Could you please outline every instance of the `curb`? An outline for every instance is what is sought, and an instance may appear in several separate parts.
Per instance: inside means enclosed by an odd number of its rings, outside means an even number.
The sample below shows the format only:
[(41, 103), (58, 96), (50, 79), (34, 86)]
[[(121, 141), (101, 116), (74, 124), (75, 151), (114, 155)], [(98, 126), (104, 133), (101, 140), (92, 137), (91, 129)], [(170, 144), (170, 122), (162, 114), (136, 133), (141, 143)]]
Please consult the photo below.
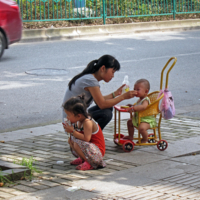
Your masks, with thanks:
[(27, 30), (23, 30), (21, 42), (44, 41), (54, 40), (61, 39), (69, 39), (89, 37), (96, 36), (107, 36), (115, 34), (139, 33), (145, 32), (168, 31), (180, 31), (193, 30), (200, 29), (200, 19), (189, 19), (185, 20), (174, 20), (170, 21), (148, 22), (133, 23), (123, 24), (113, 24), (105, 25), (87, 26), (83, 26), (63, 28), (36, 29)]

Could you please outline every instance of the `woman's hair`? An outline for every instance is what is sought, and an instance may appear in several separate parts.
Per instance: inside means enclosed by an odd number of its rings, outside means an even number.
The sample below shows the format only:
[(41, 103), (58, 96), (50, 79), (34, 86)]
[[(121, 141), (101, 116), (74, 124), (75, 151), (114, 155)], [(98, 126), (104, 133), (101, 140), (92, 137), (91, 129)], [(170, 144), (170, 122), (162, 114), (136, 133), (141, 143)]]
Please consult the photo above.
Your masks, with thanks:
[(72, 79), (69, 83), (70, 84), (68, 84), (70, 91), (73, 83), (74, 85), (76, 80), (84, 75), (88, 74), (92, 74), (96, 72), (97, 72), (104, 64), (106, 69), (111, 68), (112, 68), (116, 71), (118, 71), (120, 69), (120, 65), (118, 61), (119, 60), (116, 60), (113, 56), (109, 55), (103, 55), (103, 56), (98, 59), (99, 60), (94, 60), (90, 62), (84, 70), (73, 78)]
[(149, 92), (150, 88), (150, 84), (148, 80), (144, 79), (140, 79), (136, 81), (135, 84), (135, 85), (141, 83), (143, 83), (146, 89), (148, 89)]
[(84, 98), (85, 98), (85, 94), (83, 94), (76, 97), (73, 97), (68, 100), (64, 103), (63, 108), (68, 111), (73, 113), (75, 116), (79, 114), (81, 114), (85, 116), (87, 119), (89, 116), (89, 115), (86, 110), (87, 108)]

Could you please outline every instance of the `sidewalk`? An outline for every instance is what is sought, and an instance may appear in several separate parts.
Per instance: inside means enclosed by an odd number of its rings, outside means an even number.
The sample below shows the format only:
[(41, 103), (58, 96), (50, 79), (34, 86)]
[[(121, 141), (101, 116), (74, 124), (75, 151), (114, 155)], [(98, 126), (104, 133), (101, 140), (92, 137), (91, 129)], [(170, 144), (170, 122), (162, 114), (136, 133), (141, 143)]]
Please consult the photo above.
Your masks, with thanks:
[[(34, 181), (22, 180), (7, 187), (0, 188), (0, 199), (22, 200), (27, 199), (49, 199), (79, 199), (163, 199), (200, 199), (200, 121), (196, 119), (185, 118), (177, 116), (171, 120), (162, 120), (162, 135), (163, 139), (167, 140), (169, 145), (165, 151), (159, 151), (156, 146), (137, 147), (130, 153), (124, 153), (121, 146), (116, 146), (113, 142), (113, 121), (111, 121), (104, 131), (106, 143), (106, 153), (104, 159), (107, 163), (107, 167), (102, 169), (86, 171), (75, 170), (75, 167), (70, 165), (69, 162), (74, 159), (70, 151), (67, 141), (67, 135), (64, 134), (61, 124), (56, 124), (4, 133), (0, 133), (0, 140), (6, 143), (0, 143), (0, 160), (7, 161), (13, 163), (14, 160), (32, 156), (38, 161), (34, 165), (43, 172), (42, 174), (34, 173)], [(121, 125), (122, 133), (127, 133), (126, 126), (126, 118)], [(81, 187), (81, 189), (74, 192), (66, 190), (72, 186)], [(57, 161), (64, 161), (64, 164), (57, 164)]]
[(71, 39), (88, 37), (101, 36), (106, 36), (123, 34), (128, 34), (157, 31), (182, 31), (200, 29), (200, 19), (188, 19), (186, 20), (177, 20), (146, 22), (133, 23), (123, 24), (111, 24), (105, 25), (85, 26), (81, 26), (62, 28), (51, 28), (45, 29), (47, 28), (39, 29), (30, 29), (32, 30), (27, 29), (23, 30), (22, 38), (20, 42), (42, 41), (46, 41), (60, 39)]

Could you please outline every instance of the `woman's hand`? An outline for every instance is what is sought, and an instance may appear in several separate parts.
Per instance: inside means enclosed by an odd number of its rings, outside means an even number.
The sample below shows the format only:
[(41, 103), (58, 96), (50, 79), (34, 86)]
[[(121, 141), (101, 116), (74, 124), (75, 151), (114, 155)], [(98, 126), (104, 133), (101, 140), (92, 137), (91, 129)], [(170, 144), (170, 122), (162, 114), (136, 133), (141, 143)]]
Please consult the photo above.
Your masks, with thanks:
[(71, 133), (73, 132), (74, 128), (75, 127), (71, 126), (67, 123), (61, 123), (63, 124), (63, 128), (64, 128), (66, 132)]
[(137, 91), (133, 90), (129, 91), (123, 94), (124, 95), (124, 99), (128, 99), (132, 98), (137, 95)]
[(114, 92), (115, 94), (115, 96), (121, 95), (122, 93), (122, 88), (127, 84), (124, 84)]

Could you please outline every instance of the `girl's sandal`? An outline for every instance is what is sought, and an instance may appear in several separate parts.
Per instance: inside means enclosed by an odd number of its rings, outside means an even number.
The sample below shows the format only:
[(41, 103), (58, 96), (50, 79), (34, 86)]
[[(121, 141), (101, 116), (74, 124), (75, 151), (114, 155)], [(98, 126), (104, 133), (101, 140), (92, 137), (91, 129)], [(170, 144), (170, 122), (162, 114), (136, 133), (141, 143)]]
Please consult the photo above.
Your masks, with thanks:
[(85, 161), (85, 162), (81, 164), (76, 167), (77, 170), (92, 170), (93, 168), (89, 163)]
[(80, 158), (78, 158), (73, 161), (69, 163), (72, 165), (79, 165), (83, 163), (85, 161), (83, 160), (79, 157)]

